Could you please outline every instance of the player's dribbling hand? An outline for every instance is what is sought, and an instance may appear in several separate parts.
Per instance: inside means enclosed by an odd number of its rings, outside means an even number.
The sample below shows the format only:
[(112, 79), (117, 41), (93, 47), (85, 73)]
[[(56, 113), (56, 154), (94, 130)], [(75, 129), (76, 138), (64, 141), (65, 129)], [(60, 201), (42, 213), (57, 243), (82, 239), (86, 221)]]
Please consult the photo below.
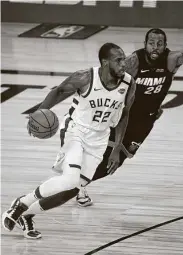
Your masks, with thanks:
[(28, 122), (27, 124), (27, 130), (29, 135), (31, 136), (32, 135)]
[(111, 175), (116, 171), (119, 166), (120, 160), (120, 150), (118, 149), (113, 149), (113, 150), (109, 158), (107, 167), (108, 169), (107, 173)]
[(27, 130), (29, 135), (34, 137), (34, 136), (31, 132), (29, 125), (29, 123), (30, 115), (26, 116), (26, 119), (28, 119), (27, 128)]

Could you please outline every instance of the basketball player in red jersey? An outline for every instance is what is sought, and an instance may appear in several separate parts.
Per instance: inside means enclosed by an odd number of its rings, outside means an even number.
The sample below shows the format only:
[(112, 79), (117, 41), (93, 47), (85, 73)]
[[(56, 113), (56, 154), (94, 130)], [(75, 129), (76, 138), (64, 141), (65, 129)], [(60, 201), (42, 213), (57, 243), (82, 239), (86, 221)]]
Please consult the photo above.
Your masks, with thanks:
[(57, 156), (53, 169), (59, 173), (59, 174), (44, 182), (34, 190), (28, 194), (15, 199), (8, 210), (3, 213), (2, 218), (2, 223), (5, 229), (12, 231), (17, 222), (21, 226), (26, 238), (36, 239), (41, 237), (41, 233), (34, 228), (32, 218), (36, 214), (63, 204), (78, 194), (80, 185), (84, 186), (92, 180), (95, 170), (102, 160), (105, 151), (107, 147), (110, 133), (110, 127), (115, 127), (120, 130), (116, 139), (114, 149), (110, 156), (109, 160), (110, 170), (115, 171), (119, 163), (119, 153), (126, 128), (128, 119), (129, 111), (134, 99), (136, 85), (131, 75), (125, 72), (125, 55), (120, 47), (112, 43), (105, 43), (99, 51), (99, 59), (102, 67), (94, 67), (85, 71), (78, 71), (65, 80), (62, 84), (49, 93), (39, 108), (45, 109), (49, 109), (62, 100), (67, 97), (68, 93), (75, 92), (75, 94), (72, 105), (62, 124), (61, 133), (61, 148)]
[[(134, 155), (140, 146), (153, 128), (155, 121), (159, 118), (162, 113), (161, 105), (172, 83), (173, 78), (178, 69), (183, 63), (183, 51), (172, 51), (167, 48), (167, 38), (165, 32), (160, 29), (153, 28), (148, 31), (145, 37), (144, 48), (137, 50), (133, 54), (126, 58), (126, 72), (130, 74), (135, 78), (136, 84), (135, 100), (130, 111), (129, 120), (123, 142), (123, 146), (130, 154)], [(111, 128), (111, 134), (109, 140), (109, 144), (105, 152), (103, 160), (97, 168), (92, 181), (102, 178), (113, 173), (107, 168), (108, 160), (112, 150), (116, 135), (116, 129)], [(88, 195), (85, 188), (82, 187), (76, 199), (80, 206), (87, 206), (92, 205), (92, 200)], [(126, 153), (122, 150), (120, 153), (120, 167), (127, 157)]]

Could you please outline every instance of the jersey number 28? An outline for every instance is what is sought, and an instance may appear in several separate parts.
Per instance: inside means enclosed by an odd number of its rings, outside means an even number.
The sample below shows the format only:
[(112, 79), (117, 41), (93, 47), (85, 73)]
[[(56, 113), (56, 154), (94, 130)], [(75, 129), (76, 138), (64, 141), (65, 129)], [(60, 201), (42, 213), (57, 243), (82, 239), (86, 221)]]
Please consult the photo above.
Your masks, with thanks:
[(161, 90), (163, 85), (159, 85), (155, 87), (152, 86), (148, 87), (147, 86), (146, 92), (145, 90), (144, 94), (148, 94), (159, 93)]

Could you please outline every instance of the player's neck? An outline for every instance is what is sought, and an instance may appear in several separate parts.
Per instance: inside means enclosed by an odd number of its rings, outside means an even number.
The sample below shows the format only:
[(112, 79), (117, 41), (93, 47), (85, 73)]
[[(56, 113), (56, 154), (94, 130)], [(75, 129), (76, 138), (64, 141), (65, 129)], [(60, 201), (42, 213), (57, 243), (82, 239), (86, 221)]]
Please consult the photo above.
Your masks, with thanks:
[(121, 80), (121, 78), (116, 78), (112, 76), (111, 75), (109, 72), (104, 69), (103, 70), (100, 66), (99, 71), (99, 75), (102, 83), (104, 83), (107, 88), (112, 89), (118, 86)]

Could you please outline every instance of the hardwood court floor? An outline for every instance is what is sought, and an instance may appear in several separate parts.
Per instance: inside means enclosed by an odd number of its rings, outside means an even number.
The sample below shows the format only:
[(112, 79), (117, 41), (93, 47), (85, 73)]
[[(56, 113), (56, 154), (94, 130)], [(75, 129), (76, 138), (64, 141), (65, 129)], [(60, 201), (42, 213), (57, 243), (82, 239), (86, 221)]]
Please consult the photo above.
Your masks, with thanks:
[[(43, 239), (35, 241), (24, 239), (20, 230), (16, 229), (12, 232), (7, 232), (1, 227), (1, 239), (2, 255), (8, 254), (15, 255), (57, 255), (94, 254), (89, 252), (116, 239), (127, 236), (160, 223), (178, 218), (183, 216), (183, 105), (165, 109), (164, 114), (156, 124), (153, 130), (134, 158), (126, 161), (122, 168), (112, 176), (93, 183), (88, 187), (88, 191), (94, 201), (94, 207), (82, 208), (77, 207), (74, 199), (63, 206), (52, 210), (35, 218), (37, 228), (42, 232)], [(17, 35), (35, 26), (35, 24), (2, 24), (2, 69), (28, 71), (61, 72), (60, 76), (36, 75), (28, 73), (20, 74), (3, 73), (1, 77), (1, 83), (7, 85), (1, 88), (1, 92), (8, 91), (8, 85), (31, 85), (47, 86), (39, 89), (31, 87), (1, 103), (1, 132), (2, 154), (1, 173), (2, 195), (1, 199), (2, 211), (8, 208), (14, 198), (30, 191), (51, 175), (51, 167), (59, 147), (59, 133), (49, 140), (40, 140), (28, 136), (26, 129), (26, 115), (22, 113), (41, 102), (51, 88), (57, 85), (67, 77), (67, 73), (92, 66), (98, 65), (97, 56), (98, 49), (104, 42), (111, 41), (121, 45), (127, 55), (136, 49), (143, 46), (144, 34), (148, 29), (109, 28), (84, 41), (18, 38)], [(125, 255), (176, 255), (183, 254), (183, 220), (180, 219), (176, 221), (133, 236), (97, 252), (100, 255), (112, 255), (116, 254)], [(176, 50), (182, 48), (183, 30), (167, 30), (169, 47)], [(170, 91), (174, 91), (164, 100), (167, 102), (183, 92), (183, 84), (181, 80), (183, 76), (183, 67), (177, 74), (178, 79), (174, 81)], [(72, 99), (70, 98), (53, 108), (61, 119), (66, 112)], [(182, 96), (179, 101), (183, 102)]]

